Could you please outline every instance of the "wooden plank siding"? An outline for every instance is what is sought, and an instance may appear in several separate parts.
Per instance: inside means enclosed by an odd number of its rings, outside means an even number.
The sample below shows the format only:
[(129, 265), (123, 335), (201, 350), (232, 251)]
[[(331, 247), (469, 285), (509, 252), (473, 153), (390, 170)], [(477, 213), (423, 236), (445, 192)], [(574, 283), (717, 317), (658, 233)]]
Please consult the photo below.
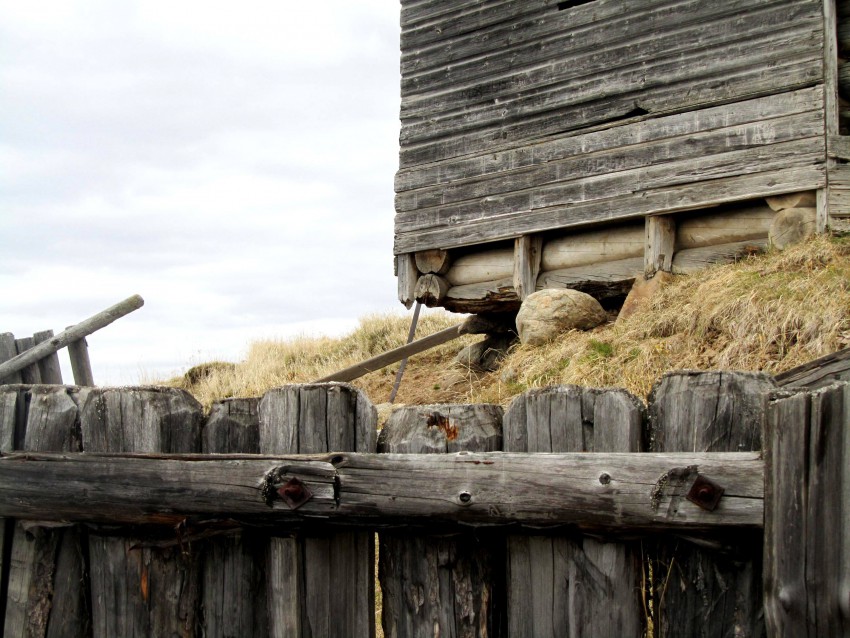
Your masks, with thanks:
[(551, 0), (446, 3), (433, 0), (402, 0), (400, 169), (396, 177), (396, 255), (435, 248), (447, 249), (605, 221), (685, 210), (778, 193), (822, 188), (825, 184), (826, 140), (824, 108), (824, 14), (821, 0), (720, 0), (709, 4), (692, 0), (593, 0), (574, 7)]

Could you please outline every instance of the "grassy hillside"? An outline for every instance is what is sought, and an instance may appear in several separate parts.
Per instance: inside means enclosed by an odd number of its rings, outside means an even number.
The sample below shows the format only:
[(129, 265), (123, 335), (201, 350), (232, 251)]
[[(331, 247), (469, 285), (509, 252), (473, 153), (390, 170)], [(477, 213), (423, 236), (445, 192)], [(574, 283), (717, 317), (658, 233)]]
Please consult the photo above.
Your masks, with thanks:
[[(498, 371), (487, 374), (473, 373), (451, 361), (460, 347), (482, 337), (469, 336), (410, 359), (396, 403), (471, 402), (507, 403), (516, 395), (529, 388), (557, 384), (624, 387), (644, 397), (654, 381), (665, 371), (684, 368), (754, 370), (777, 373), (850, 344), (850, 240), (820, 237), (782, 252), (773, 252), (732, 265), (713, 267), (697, 275), (678, 277), (628, 319), (607, 324), (589, 332), (572, 331), (544, 347), (514, 346)], [(245, 361), (234, 364), (208, 364), (169, 382), (192, 392), (205, 406), (227, 396), (259, 396), (271, 387), (294, 382), (307, 382), (405, 343), (411, 316), (402, 314), (364, 317), (355, 331), (341, 338), (301, 338), (285, 341), (263, 341), (252, 344)], [(354, 381), (377, 404), (387, 402), (398, 363)], [(420, 323), (417, 336), (425, 336), (462, 320), (462, 316), (430, 313)]]

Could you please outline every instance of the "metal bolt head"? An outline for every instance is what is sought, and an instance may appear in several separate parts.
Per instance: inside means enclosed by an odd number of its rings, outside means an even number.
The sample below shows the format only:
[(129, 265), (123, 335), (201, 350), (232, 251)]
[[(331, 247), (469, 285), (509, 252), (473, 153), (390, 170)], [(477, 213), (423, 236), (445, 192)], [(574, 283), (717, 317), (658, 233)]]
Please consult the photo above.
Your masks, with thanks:
[(724, 492), (724, 488), (715, 482), (700, 474), (698, 474), (686, 497), (690, 501), (705, 510), (712, 511), (716, 508)]
[(277, 489), (277, 493), (283, 501), (287, 503), (291, 509), (296, 509), (311, 499), (314, 496), (305, 483), (296, 477), (293, 477)]

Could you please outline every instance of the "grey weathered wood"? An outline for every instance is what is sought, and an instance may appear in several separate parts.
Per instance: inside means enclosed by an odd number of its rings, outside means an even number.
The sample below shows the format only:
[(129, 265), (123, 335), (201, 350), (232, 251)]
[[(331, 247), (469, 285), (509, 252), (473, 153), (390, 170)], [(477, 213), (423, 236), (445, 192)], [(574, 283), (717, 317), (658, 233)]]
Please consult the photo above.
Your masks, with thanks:
[[(385, 635), (397, 637), (436, 635), (490, 636), (502, 634), (502, 617), (497, 603), (505, 597), (500, 582), (499, 564), (504, 560), (504, 544), (497, 538), (463, 534), (448, 537), (385, 532), (380, 534), (380, 575), (382, 594), (382, 623)], [(381, 432), (378, 450), (385, 453), (432, 454), (461, 451), (485, 452), (501, 449), (502, 408), (492, 405), (429, 405), (405, 407), (395, 410)]]
[[(639, 594), (640, 557), (634, 546), (582, 537), (562, 537), (508, 536), (508, 608), (509, 634), (513, 636), (639, 636), (643, 622)], [(528, 391), (512, 402), (505, 419), (505, 450), (517, 452), (640, 452), (644, 409), (639, 399), (622, 390), (600, 390), (570, 386)]]
[(513, 276), (514, 268), (514, 249), (506, 247), (495, 248), (483, 247), (483, 249), (467, 253), (456, 258), (452, 266), (446, 274), (445, 279), (453, 286), (458, 286), (509, 278)]
[[(321, 636), (372, 636), (375, 632), (374, 601), (374, 535), (366, 532), (342, 532), (322, 537), (305, 535), (276, 539), (269, 545), (269, 575), (278, 576), (277, 580), (267, 579), (271, 636)], [(335, 451), (374, 452), (376, 444), (377, 412), (362, 392), (345, 384), (289, 385), (266, 393), (260, 404), (260, 448), (263, 453), (313, 453)]]
[[(53, 353), (40, 360), (38, 364), (42, 383), (49, 384), (62, 384), (61, 368), (57, 354)], [(38, 344), (55, 336), (51, 329), (34, 333), (33, 338), (34, 344)]]
[[(84, 636), (88, 627), (88, 614), (83, 583), (85, 569), (79, 531), (73, 527), (41, 525), (37, 522), (17, 520), (14, 529), (7, 575), (8, 582), (3, 635), (9, 637), (52, 636)], [(23, 436), (20, 447), (27, 451), (76, 452), (80, 450), (80, 438), (77, 430), (78, 408), (68, 387), (36, 386), (7, 393), (7, 399), (17, 399), (18, 436)]]
[[(200, 583), (200, 567), (197, 552), (181, 546), (184, 517), (164, 516), (162, 522), (171, 525), (178, 544), (168, 547), (153, 546), (143, 538), (117, 537), (90, 532), (89, 543), (93, 636), (118, 636), (191, 635), (199, 621)], [(202, 418), (201, 406), (185, 391), (169, 388), (126, 388), (104, 389), (97, 388), (86, 391), (79, 410), (84, 451), (91, 453), (176, 453), (199, 452)], [(147, 483), (143, 480), (138, 483), (138, 489), (147, 490)]]
[[(414, 142), (491, 123), (500, 106), (507, 121), (565, 103), (588, 102), (607, 96), (603, 87), (616, 86), (620, 94), (638, 90), (647, 95), (664, 86), (662, 79), (667, 76), (671, 84), (688, 81), (692, 82), (715, 73), (764, 66), (770, 45), (782, 45), (799, 57), (818, 52), (823, 43), (822, 16), (816, 14), (817, 2), (777, 5), (760, 12), (754, 7), (744, 15), (730, 15), (681, 30), (678, 38), (649, 37), (644, 32), (640, 41), (593, 49), (578, 55), (565, 55), (549, 63), (541, 63), (539, 53), (531, 65), (517, 65), (511, 73), (485, 77), (482, 81), (467, 82), (455, 77), (455, 89), (402, 96), (402, 143)], [(706, 59), (720, 51), (728, 51), (732, 59)], [(774, 79), (774, 90), (784, 88), (780, 80)], [(695, 36), (705, 45), (698, 48), (693, 46)], [(431, 113), (433, 118), (424, 122), (418, 119)], [(790, 20), (795, 22), (795, 30), (786, 29)], [(521, 84), (520, 75), (525, 75), (527, 84)], [(465, 119), (457, 115), (461, 110), (467, 114)], [(636, 67), (643, 71), (639, 77), (635, 72)], [(677, 68), (674, 60), (682, 62)]]
[(417, 282), (414, 296), (417, 302), (422, 303), (428, 307), (433, 307), (439, 305), (445, 297), (450, 285), (443, 277), (435, 274), (427, 274), (421, 276)]
[[(727, 540), (732, 548), (724, 553), (699, 547), (682, 538), (659, 542), (653, 573), (656, 581), (653, 586), (656, 631), (659, 636), (723, 636), (733, 634), (743, 636), (763, 636), (761, 573), (762, 538), (758, 535), (737, 534)], [(768, 395), (776, 387), (771, 378), (765, 374), (730, 372), (677, 372), (667, 374), (653, 387), (649, 401), (651, 449), (655, 451), (680, 452), (761, 450), (761, 430), (765, 424)]]
[[(266, 546), (269, 540), (253, 530), (244, 528), (225, 537), (211, 538), (203, 546), (204, 556), (201, 585), (204, 636), (268, 636), (268, 612), (266, 602)], [(203, 430), (202, 450), (204, 454), (259, 453), (259, 433), (258, 398), (229, 399), (213, 404)]]
[(648, 279), (652, 278), (657, 271), (671, 272), (676, 236), (676, 223), (672, 216), (648, 216), (645, 221), (644, 277)]
[(95, 385), (89, 356), (87, 340), (84, 337), (68, 344), (67, 348), (74, 381), (77, 385), (85, 387), (92, 387)]
[(815, 87), (783, 94), (781, 101), (771, 96), (737, 102), (733, 110), (727, 105), (710, 107), (608, 128), (569, 135), (562, 135), (536, 142), (532, 153), (523, 143), (505, 148), (491, 149), (486, 153), (467, 155), (437, 163), (402, 169), (395, 175), (396, 190), (402, 192), (501, 174), (509, 175), (511, 171), (523, 171), (545, 163), (550, 163), (590, 154), (604, 157), (606, 153), (638, 150), (632, 146), (651, 147), (654, 143), (670, 139), (671, 133), (688, 138), (697, 136), (704, 137), (711, 131), (732, 127), (742, 127), (755, 133), (764, 127), (755, 123), (816, 111), (823, 102), (823, 87)]
[(808, 208), (816, 206), (816, 191), (803, 191), (799, 192), (773, 196), (766, 198), (766, 202), (771, 209), (778, 212), (785, 209), (802, 207)]
[[(42, 382), (40, 369), (37, 361), (20, 370), (22, 381), (25, 384), (39, 384)], [(18, 355), (22, 354), (34, 346), (34, 342), (32, 337), (24, 337), (15, 340), (15, 345)]]
[(416, 252), (415, 257), (416, 267), (419, 272), (425, 274), (433, 273), (438, 275), (442, 275), (448, 272), (452, 262), (450, 252), (439, 249), (431, 249), (431, 250)]
[(396, 270), (398, 289), (398, 300), (409, 309), (412, 305), (415, 299), (415, 288), (419, 275), (416, 266), (414, 253), (404, 253), (396, 256)]
[(514, 255), (514, 269), (513, 276), (514, 288), (518, 297), (523, 300), (531, 294), (536, 291), (536, 283), (540, 271), (543, 248), (543, 237), (524, 235), (515, 240)]
[(393, 349), (360, 363), (319, 379), (314, 383), (332, 382), (330, 381), (343, 382), (350, 381), (366, 374), (383, 368), (405, 358), (422, 352), (457, 338), (464, 334), (464, 323), (459, 324), (442, 330)]
[(134, 295), (117, 304), (86, 319), (56, 336), (33, 347), (5, 362), (0, 364), (0, 378), (3, 378), (28, 366), (72, 343), (108, 325), (118, 319), (141, 307), (145, 303), (139, 295)]
[[(500, 217), (497, 225), (483, 214), (479, 218), (424, 230), (396, 232), (395, 251), (426, 249), (435, 243), (449, 247), (508, 238), (517, 235), (585, 225), (589, 223), (639, 217), (647, 214), (668, 213), (699, 208), (803, 188), (817, 188), (824, 184), (824, 169), (812, 164), (817, 156), (822, 156), (822, 151), (794, 153), (795, 158), (755, 164), (749, 169), (742, 169), (744, 174), (732, 175), (707, 182), (696, 182), (627, 194), (608, 200), (593, 200), (554, 206), (529, 211), (527, 203), (517, 207), (524, 214)], [(780, 168), (789, 160), (798, 164), (790, 168)], [(759, 165), (764, 171), (752, 172)]]
[[(0, 459), (0, 515), (37, 519), (175, 525), (190, 517), (221, 517), (290, 529), (332, 518), (335, 522), (372, 527), (394, 523), (465, 525), (519, 524), (529, 526), (571, 525), (586, 530), (677, 530), (681, 532), (735, 527), (756, 529), (762, 526), (763, 469), (759, 453), (610, 454), (606, 453), (541, 455), (496, 453), (465, 453), (430, 455), (361, 454), (338, 452), (309, 457), (283, 455), (272, 457), (112, 455), (11, 454)], [(709, 512), (681, 499), (696, 471), (690, 465), (726, 486), (722, 508)], [(314, 497), (294, 511), (274, 494), (276, 489), (296, 477), (309, 487)], [(598, 482), (603, 472), (611, 478), (610, 483)], [(680, 476), (676, 482), (664, 483), (666, 476)], [(472, 495), (465, 502), (462, 492)]]
[[(17, 353), (14, 334), (8, 332), (6, 333), (0, 333), (0, 364), (16, 357)], [(22, 381), (20, 370), (6, 375), (5, 377), (0, 377), (0, 384), (16, 384)]]
[(807, 637), (824, 636), (847, 636), (850, 632), (850, 614), (847, 607), (847, 576), (850, 570), (850, 449), (850, 386), (845, 382), (810, 392), (779, 396), (770, 406), (765, 435), (766, 497), (764, 548), (765, 614), (770, 635)]
[(671, 271), (675, 274), (691, 274), (712, 265), (732, 263), (753, 255), (761, 254), (768, 247), (768, 240), (766, 238), (681, 250), (674, 254)]
[(499, 280), (451, 287), (447, 292), (442, 307), (454, 312), (480, 313), (497, 312), (508, 312), (518, 310), (521, 302), (515, 291), (512, 277)]
[(829, 385), (837, 381), (850, 381), (850, 348), (846, 348), (778, 374), (774, 378), (777, 384), (782, 387), (815, 389)]

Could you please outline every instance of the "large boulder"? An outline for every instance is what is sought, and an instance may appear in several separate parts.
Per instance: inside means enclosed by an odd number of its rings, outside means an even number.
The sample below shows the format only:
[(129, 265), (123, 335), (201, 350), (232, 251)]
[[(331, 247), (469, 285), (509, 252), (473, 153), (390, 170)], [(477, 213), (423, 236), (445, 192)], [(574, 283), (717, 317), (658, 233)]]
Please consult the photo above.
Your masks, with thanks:
[(588, 330), (607, 321), (607, 314), (596, 299), (589, 295), (572, 289), (547, 289), (532, 294), (524, 300), (516, 319), (517, 330), (522, 344), (541, 345), (554, 339), (563, 332), (573, 329)]
[(638, 275), (617, 317), (618, 322), (627, 318), (632, 315), (642, 306), (658, 293), (660, 290), (674, 279), (674, 275), (664, 271), (657, 271), (653, 277), (649, 279), (645, 279), (643, 275)]

